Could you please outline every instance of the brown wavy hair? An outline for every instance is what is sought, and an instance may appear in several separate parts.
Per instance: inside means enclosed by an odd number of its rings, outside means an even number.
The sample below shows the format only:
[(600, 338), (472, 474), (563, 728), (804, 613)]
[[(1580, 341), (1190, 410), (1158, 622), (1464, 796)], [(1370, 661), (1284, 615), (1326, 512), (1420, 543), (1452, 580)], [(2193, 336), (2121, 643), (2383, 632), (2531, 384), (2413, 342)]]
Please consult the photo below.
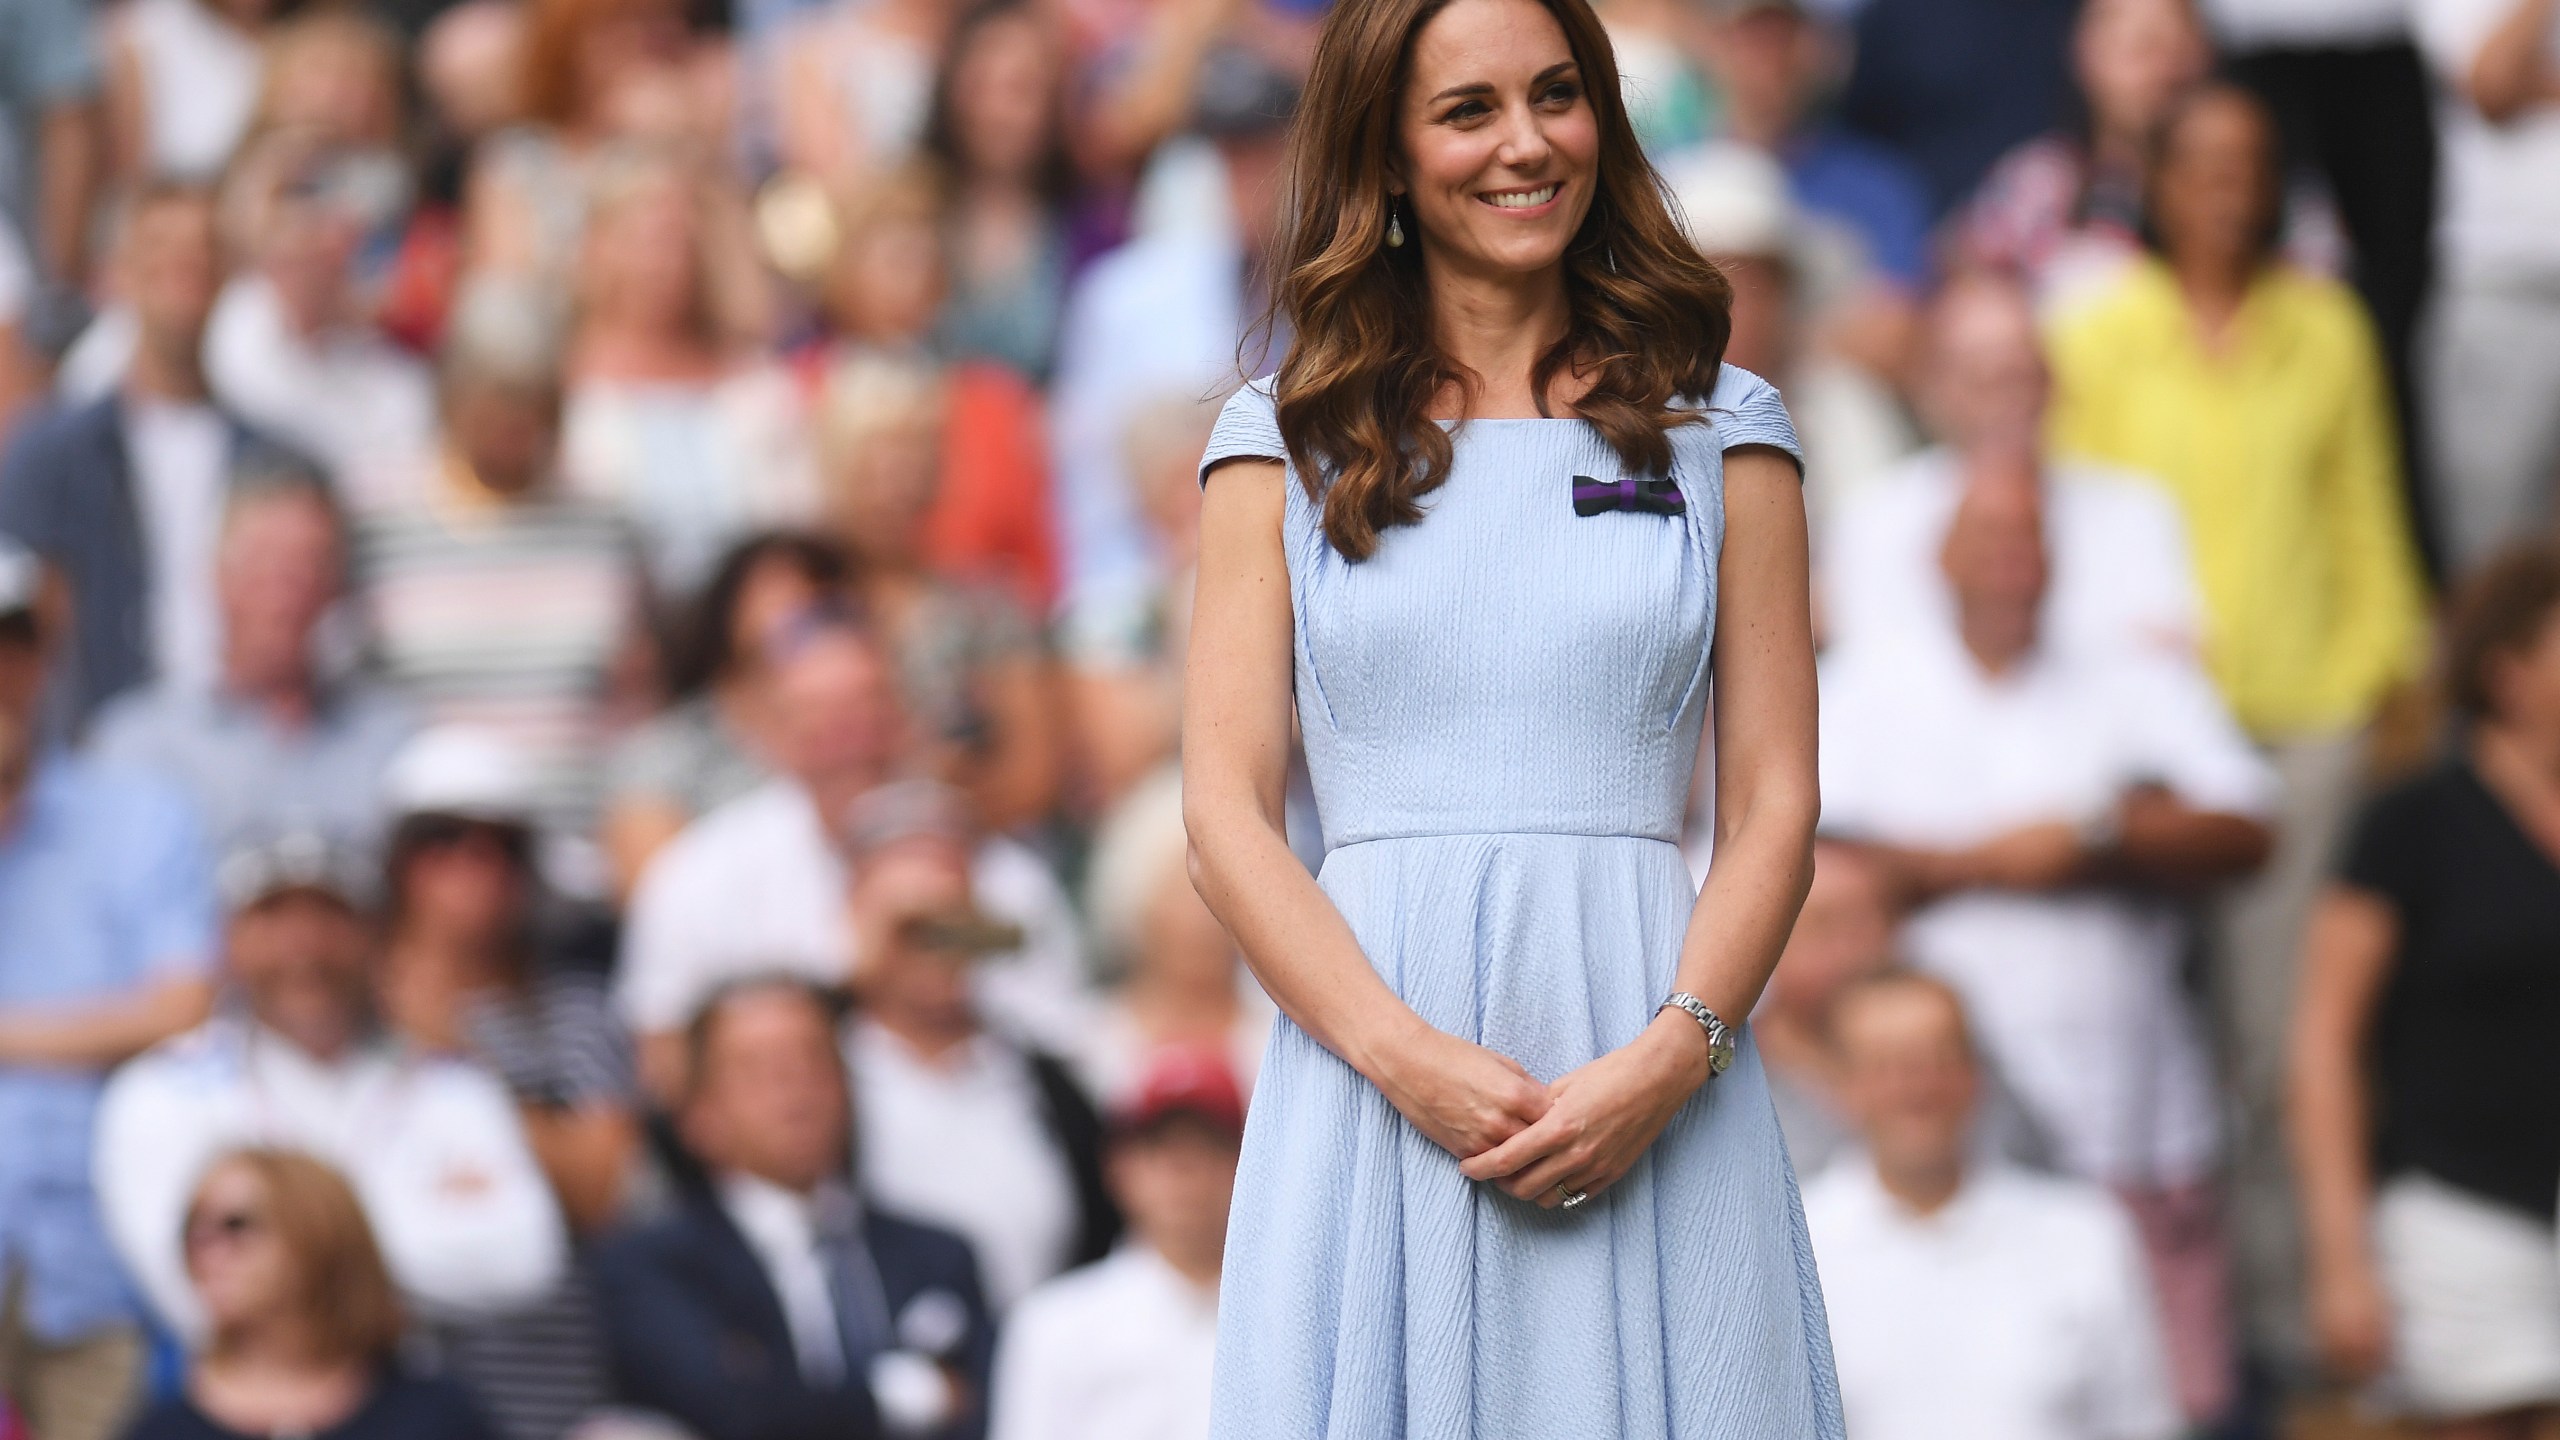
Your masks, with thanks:
[[(1452, 384), (1472, 399), (1477, 378), (1442, 354), (1433, 337), (1421, 245), (1386, 247), (1388, 167), (1397, 139), (1398, 104), (1416, 35), (1450, 0), (1339, 0), (1325, 21), (1296, 121), (1288, 164), (1289, 218), (1273, 259), (1272, 301), (1263, 329), (1284, 319), (1295, 341), (1274, 382), (1277, 418), (1289, 454), (1336, 550), (1355, 561), (1373, 554), (1382, 530), (1421, 518), (1420, 499), (1445, 480), (1453, 455), (1450, 435), (1426, 413), (1433, 399)], [(1590, 209), (1562, 259), (1571, 320), (1566, 334), (1537, 360), (1531, 378), (1543, 411), (1547, 385), (1569, 366), (1595, 379), (1575, 406), (1633, 472), (1659, 476), (1670, 469), (1670, 428), (1705, 418), (1672, 402), (1711, 396), (1730, 331), (1731, 285), (1690, 242), (1626, 115), (1611, 44), (1587, 0), (1541, 0), (1565, 34), (1596, 118), (1599, 143)]]

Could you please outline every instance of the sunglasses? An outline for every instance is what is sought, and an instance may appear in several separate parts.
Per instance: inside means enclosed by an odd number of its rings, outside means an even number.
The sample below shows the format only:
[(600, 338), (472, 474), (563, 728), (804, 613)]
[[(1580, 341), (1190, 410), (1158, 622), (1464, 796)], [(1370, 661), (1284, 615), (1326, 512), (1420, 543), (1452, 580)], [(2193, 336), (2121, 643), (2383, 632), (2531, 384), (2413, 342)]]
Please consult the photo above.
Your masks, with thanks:
[(201, 1214), (190, 1217), (184, 1229), (184, 1245), (190, 1251), (213, 1245), (234, 1245), (266, 1229), (264, 1218), (248, 1210), (233, 1210), (216, 1213)]
[(519, 826), (459, 816), (421, 815), (406, 822), (404, 839), (418, 850), (446, 850), (481, 845), (492, 847), (510, 859), (523, 860), (531, 853), (531, 837)]

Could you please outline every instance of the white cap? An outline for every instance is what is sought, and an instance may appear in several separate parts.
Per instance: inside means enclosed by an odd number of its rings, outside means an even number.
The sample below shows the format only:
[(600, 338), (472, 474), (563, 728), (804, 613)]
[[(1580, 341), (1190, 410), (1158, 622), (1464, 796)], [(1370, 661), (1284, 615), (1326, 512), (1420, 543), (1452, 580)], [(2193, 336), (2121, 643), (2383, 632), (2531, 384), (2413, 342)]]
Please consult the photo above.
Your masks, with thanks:
[(1803, 236), (1788, 176), (1777, 160), (1756, 147), (1731, 142), (1710, 142), (1669, 157), (1662, 167), (1665, 180), (1683, 218), (1692, 243), (1709, 258), (1794, 257)]
[(41, 564), (36, 554), (6, 535), (0, 535), (0, 617), (30, 612), (36, 608), (42, 579)]
[(387, 769), (383, 783), (385, 802), (395, 816), (426, 814), (451, 815), (503, 824), (532, 825), (541, 785), (537, 768), (519, 745), (485, 730), (449, 725), (428, 729), (405, 744)]

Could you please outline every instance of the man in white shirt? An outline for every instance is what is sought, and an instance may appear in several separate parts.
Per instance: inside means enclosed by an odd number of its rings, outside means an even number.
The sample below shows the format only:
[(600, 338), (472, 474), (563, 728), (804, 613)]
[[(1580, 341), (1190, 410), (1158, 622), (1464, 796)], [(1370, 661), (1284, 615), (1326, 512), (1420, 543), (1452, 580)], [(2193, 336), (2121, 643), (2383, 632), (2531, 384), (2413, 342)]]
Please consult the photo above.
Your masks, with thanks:
[(1130, 1221), (1131, 1237), (1108, 1258), (1037, 1287), (1013, 1310), (998, 1357), (994, 1393), (994, 1440), (1199, 1440), (1208, 1434), (1218, 1282), (1244, 1119), (1243, 1100), (1227, 1056), (1212, 1047), (1160, 1051), (1117, 1116), (1109, 1160), (1112, 1191)]
[(2135, 1231), (2118, 1205), (2098, 1186), (1976, 1163), (1969, 1137), (1979, 1076), (1961, 1002), (1943, 982), (1890, 970), (1852, 983), (1833, 1014), (1832, 1040), (1866, 1149), (1845, 1156), (1804, 1190), (1806, 1219), (1821, 1276), (1848, 1429), (1862, 1440), (2169, 1440), (2183, 1429), (2162, 1364), (2159, 1324)]
[(856, 1196), (848, 1166), (849, 1097), (835, 1042), (835, 1006), (822, 992), (786, 976), (737, 981), (715, 994), (687, 1031), (689, 1087), (677, 1114), (683, 1141), (704, 1172), (687, 1183), (673, 1214), (606, 1247), (596, 1258), (596, 1277), (623, 1394), (717, 1440), (870, 1440), (879, 1436), (974, 1440), (984, 1434), (992, 1330), (969, 1249), (957, 1235), (882, 1213)]
[(369, 1020), (368, 922), (358, 899), (366, 887), (359, 861), (315, 835), (282, 837), (226, 858), (218, 878), (231, 909), (224, 955), (237, 1006), (124, 1066), (110, 1081), (101, 1106), (95, 1149), (96, 1189), (111, 1238), (127, 1268), (165, 1323), (184, 1339), (201, 1338), (200, 1314), (185, 1270), (180, 1230), (193, 1188), (206, 1166), (224, 1151), (250, 1145), (281, 1145), (308, 1151), (345, 1172), (361, 1199), (394, 1279), (425, 1319), (458, 1322), (509, 1311), (545, 1295), (563, 1273), (567, 1249), (564, 1222), (501, 1082), (467, 1062), (407, 1054), (377, 1032)]
[(2143, 1224), (2175, 1335), (2182, 1401), (2200, 1424), (2220, 1414), (2233, 1393), (2224, 1249), (2212, 1185), (2218, 1113), (2210, 1064), (2178, 973), (2186, 932), (2174, 892), (2194, 892), (2263, 864), (2272, 781), (2196, 663), (2122, 649), (2069, 651), (2039, 638), (2046, 566), (2038, 491), (2024, 486), (1970, 491), (1950, 528), (1942, 561), (1956, 599), (1957, 625), (1944, 634), (1913, 630), (1895, 643), (1845, 647), (1824, 661), (1821, 763), (1826, 833), (1865, 848), (1916, 908), (1904, 929), (1904, 953), (1963, 993), (1992, 1059), (2068, 1172), (2115, 1186)]
[[(615, 1001), (639, 1041), (644, 1083), (663, 1100), (681, 1093), (682, 1031), (703, 999), (727, 981), (776, 970), (831, 988), (846, 984), (856, 959), (856, 928), (847, 908), (847, 870), (835, 831), (851, 802), (893, 774), (903, 759), (904, 724), (888, 661), (871, 633), (841, 615), (819, 615), (782, 641), (774, 663), (780, 776), (695, 820), (650, 861), (635, 888), (625, 930)], [(1072, 1040), (1082, 1016), (1084, 966), (1077, 921), (1062, 888), (1035, 854), (1001, 836), (974, 841), (973, 877), (981, 904), (1024, 930), (1023, 947), (982, 967), (976, 979), (988, 1004), (1030, 1037), (1054, 1046)]]
[(2418, 42), (2439, 84), (2445, 194), (2438, 234), (2444, 278), (2423, 350), (2441, 522), (2449, 565), (2467, 570), (2503, 544), (2550, 524), (2560, 472), (2560, 4), (2552, 0), (2409, 0)]
[(926, 782), (907, 782), (867, 794), (847, 816), (845, 841), (852, 872), (851, 906), (859, 933), (854, 989), (860, 1005), (844, 1046), (859, 1096), (858, 1166), (867, 1193), (893, 1209), (948, 1227), (967, 1238), (978, 1256), (990, 1302), (1000, 1314), (1038, 1282), (1106, 1253), (1120, 1226), (1103, 1180), (1100, 1121), (1064, 1062), (989, 1031), (981, 1017), (971, 969), (1019, 942), (1020, 928), (986, 914), (974, 898), (965, 814), (958, 794)]
[(2043, 439), (2052, 383), (2031, 304), (2023, 289), (2004, 279), (1979, 274), (1950, 281), (1925, 312), (1920, 404), (1937, 444), (1859, 490), (1822, 537), (1820, 587), (1824, 631), (1830, 644), (1849, 646), (1919, 628), (1942, 632), (1954, 624), (1953, 599), (1938, 561), (1950, 520), (1963, 496), (1977, 487), (2042, 488), (2054, 577), (2044, 616), (2045, 639), (2063, 647), (2132, 645), (2191, 655), (2201, 633), (2201, 605), (2182, 518), (2168, 493), (2147, 479), (2057, 460), (2045, 454)]

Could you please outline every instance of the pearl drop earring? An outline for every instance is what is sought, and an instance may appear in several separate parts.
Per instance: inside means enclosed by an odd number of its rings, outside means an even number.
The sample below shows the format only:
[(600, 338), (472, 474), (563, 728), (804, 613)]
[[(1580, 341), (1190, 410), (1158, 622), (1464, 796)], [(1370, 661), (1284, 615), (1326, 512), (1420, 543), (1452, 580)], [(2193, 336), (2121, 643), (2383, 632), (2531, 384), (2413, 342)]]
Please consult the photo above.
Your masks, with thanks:
[(1391, 248), (1401, 248), (1405, 243), (1405, 236), (1401, 224), (1400, 213), (1395, 204), (1394, 200), (1389, 198), (1390, 220), (1385, 239), (1387, 246)]

